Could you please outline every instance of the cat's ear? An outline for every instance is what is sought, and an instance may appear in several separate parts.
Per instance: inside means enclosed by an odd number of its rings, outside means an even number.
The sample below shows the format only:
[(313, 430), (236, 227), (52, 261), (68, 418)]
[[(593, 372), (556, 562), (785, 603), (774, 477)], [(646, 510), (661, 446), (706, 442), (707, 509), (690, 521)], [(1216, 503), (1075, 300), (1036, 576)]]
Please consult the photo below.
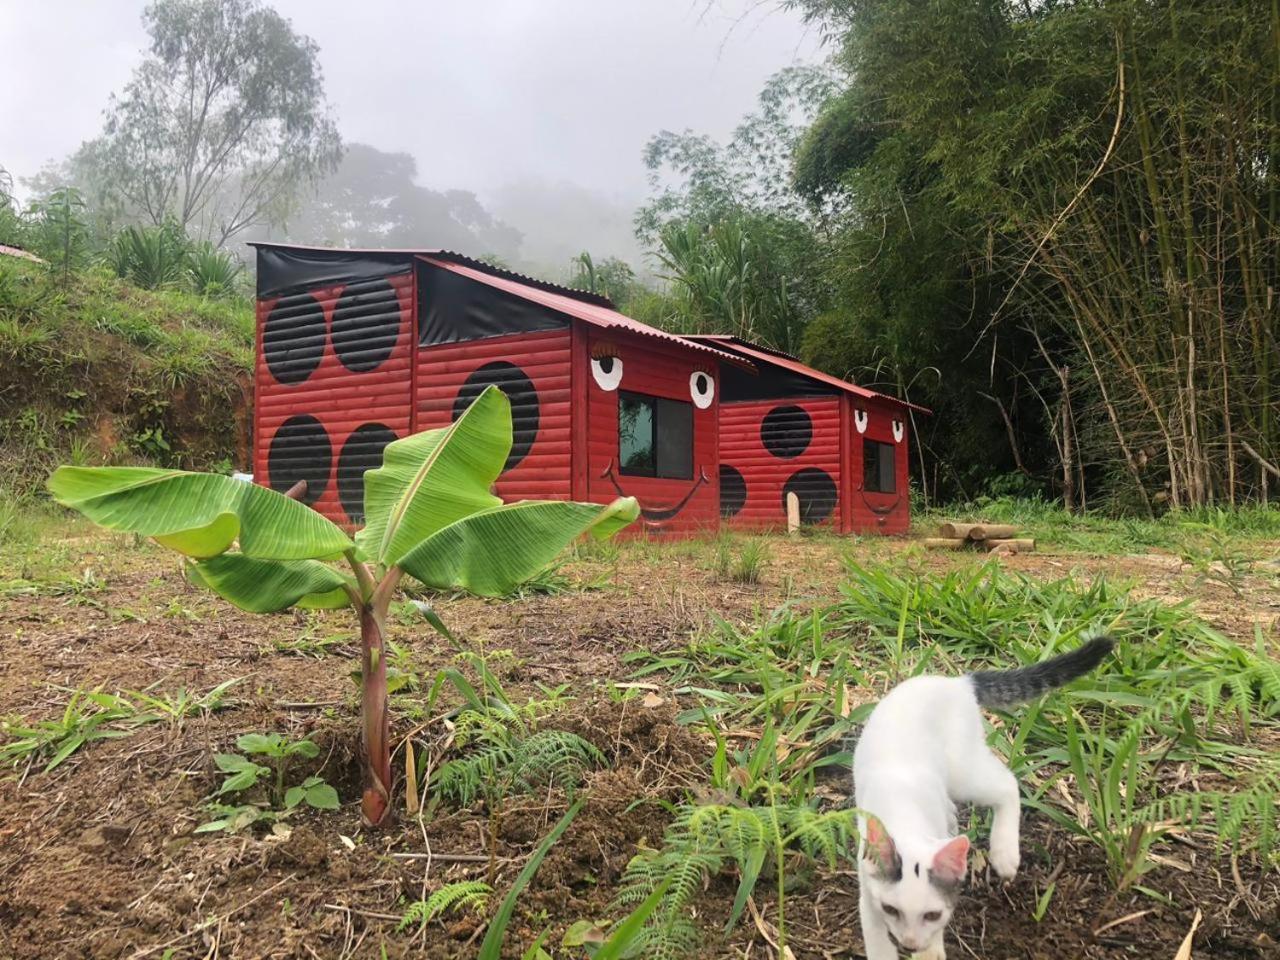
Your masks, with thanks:
[(873, 862), (884, 876), (901, 875), (901, 860), (892, 839), (879, 819), (868, 815), (866, 822), (865, 839), (866, 849), (866, 858)]
[(962, 835), (949, 841), (935, 853), (930, 869), (931, 874), (946, 883), (957, 883), (963, 879), (967, 871), (967, 859), (970, 847), (968, 836)]

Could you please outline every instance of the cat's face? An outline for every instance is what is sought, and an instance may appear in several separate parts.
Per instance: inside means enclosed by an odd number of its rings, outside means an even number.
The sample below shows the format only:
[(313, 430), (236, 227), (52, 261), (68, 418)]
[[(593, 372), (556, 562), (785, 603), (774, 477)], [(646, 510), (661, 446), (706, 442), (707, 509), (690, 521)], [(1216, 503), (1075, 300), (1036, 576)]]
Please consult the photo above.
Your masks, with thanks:
[(893, 938), (903, 949), (914, 952), (926, 949), (940, 938), (951, 917), (967, 869), (968, 839), (963, 836), (952, 839), (937, 847), (914, 850), (911, 844), (900, 850), (878, 821), (868, 820), (865, 856), (870, 862), (871, 869), (863, 873), (870, 905), (881, 917)]

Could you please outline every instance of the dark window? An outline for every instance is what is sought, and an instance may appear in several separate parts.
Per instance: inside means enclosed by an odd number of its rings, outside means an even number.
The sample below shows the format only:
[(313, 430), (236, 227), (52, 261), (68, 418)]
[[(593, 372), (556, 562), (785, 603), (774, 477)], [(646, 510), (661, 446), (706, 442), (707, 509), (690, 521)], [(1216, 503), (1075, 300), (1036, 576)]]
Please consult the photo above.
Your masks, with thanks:
[(868, 492), (893, 493), (896, 489), (895, 466), (895, 445), (864, 439), (863, 451), (864, 463), (864, 490)]
[(693, 477), (693, 407), (690, 403), (619, 391), (619, 459), (621, 474), (687, 480)]

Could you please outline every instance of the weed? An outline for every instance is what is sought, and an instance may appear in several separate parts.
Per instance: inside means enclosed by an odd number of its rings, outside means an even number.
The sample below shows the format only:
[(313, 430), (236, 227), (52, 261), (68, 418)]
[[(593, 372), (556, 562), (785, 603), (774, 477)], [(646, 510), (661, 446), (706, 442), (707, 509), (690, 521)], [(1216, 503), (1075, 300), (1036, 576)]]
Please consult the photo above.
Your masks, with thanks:
[(140, 717), (135, 707), (121, 697), (96, 690), (88, 692), (75, 690), (59, 718), (27, 724), (17, 719), (0, 720), (0, 730), (8, 741), (0, 746), (0, 759), (15, 765), (25, 760), (30, 764), (48, 756), (44, 772), (52, 771), (86, 744), (98, 740), (130, 736), (137, 724), (152, 718)]
[[(237, 738), (236, 745), (242, 754), (215, 754), (215, 766), (228, 775), (205, 808), (216, 818), (197, 827), (195, 832), (224, 831), (234, 833), (259, 823), (274, 824), (282, 820), (303, 804), (316, 809), (333, 810), (340, 806), (337, 792), (321, 778), (313, 775), (286, 789), (285, 776), (290, 762), (295, 756), (313, 760), (319, 753), (319, 747), (311, 740), (290, 741), (277, 732), (267, 735), (251, 733)], [(230, 794), (244, 794), (256, 788), (264, 780), (269, 786), (268, 805), (254, 803), (226, 804), (215, 799)], [(264, 765), (252, 760), (251, 756), (261, 756), (268, 762)]]
[(407, 907), (397, 928), (398, 933), (416, 923), (421, 930), (432, 920), (448, 912), (469, 909), (482, 913), (493, 890), (488, 884), (480, 881), (463, 881), (445, 885), (431, 894), (428, 899), (415, 901)]

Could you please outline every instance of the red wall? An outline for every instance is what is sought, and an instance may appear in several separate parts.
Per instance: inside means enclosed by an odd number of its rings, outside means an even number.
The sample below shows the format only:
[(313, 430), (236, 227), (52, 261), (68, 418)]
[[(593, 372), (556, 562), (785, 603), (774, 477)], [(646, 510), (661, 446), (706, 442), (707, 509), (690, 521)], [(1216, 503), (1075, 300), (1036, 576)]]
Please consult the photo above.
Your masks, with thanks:
[(469, 378), (487, 364), (511, 364), (519, 370), (501, 366), (493, 376), (473, 380), (476, 385), (501, 375), (500, 385), (531, 384), (536, 398), (536, 427), (530, 412), (532, 404), (520, 394), (513, 398), (513, 454), (522, 457), (499, 477), (496, 493), (504, 499), (570, 499), (571, 432), (570, 419), (571, 362), (571, 330), (563, 329), (420, 347), (417, 354), (416, 419), (414, 429), (418, 431), (450, 425), (460, 392)]
[[(804, 399), (779, 399), (734, 402), (720, 406), (720, 451), (723, 513), (734, 528), (753, 529), (786, 527), (785, 496), (789, 482), (802, 501), (802, 514), (811, 524), (818, 515), (825, 514), (818, 524), (841, 530), (841, 424), (839, 396)], [(726, 467), (738, 471), (745, 486), (745, 498), (733, 491), (737, 480)], [(810, 435), (806, 444), (803, 431), (806, 416)]]
[[(392, 437), (406, 436), (410, 428), (413, 337), (413, 278), (408, 273), (379, 280), (313, 289), (307, 293), (259, 300), (257, 310), (253, 467), (258, 482), (283, 490), (292, 485), (290, 478), (300, 472), (311, 476), (307, 501), (321, 513), (338, 523), (352, 522), (339, 497), (339, 469), (344, 451), (366, 455), (350, 458), (342, 480), (349, 504), (358, 516), (362, 502), (362, 473), (371, 456), (380, 462), (381, 446)], [(377, 325), (389, 350), (384, 358), (370, 355), (361, 339), (359, 326), (366, 321)], [(268, 357), (307, 356), (290, 382), (281, 382), (273, 372)], [(344, 304), (340, 318), (347, 329), (343, 352), (350, 364), (373, 367), (353, 371), (339, 359), (333, 336), (334, 312), (340, 301)], [(356, 297), (377, 288), (386, 296), (386, 283), (395, 297), (363, 305)], [(268, 322), (277, 306), (272, 351), (263, 351)], [(293, 440), (285, 442), (280, 429), (292, 419)], [(272, 442), (276, 442), (276, 475), (272, 477)], [(281, 335), (279, 323), (296, 324), (290, 333)], [(347, 442), (360, 427), (367, 428), (348, 448)], [(323, 490), (317, 498), (315, 489), (323, 483)]]
[[(646, 337), (589, 329), (573, 375), (586, 378), (586, 500), (605, 503), (622, 494), (638, 498), (642, 511), (650, 512), (626, 530), (633, 535), (643, 532), (684, 535), (714, 531), (718, 526), (718, 469), (717, 430), (718, 400), (713, 400), (707, 409), (693, 408), (693, 480), (681, 480), (619, 475), (618, 389), (690, 403), (692, 375), (699, 370), (718, 381), (715, 360), (699, 360), (696, 353), (673, 345), (669, 347)], [(608, 353), (621, 359), (623, 366), (622, 380), (615, 390), (607, 391), (597, 383), (591, 371), (590, 358)], [(665, 519), (661, 514), (676, 509), (675, 515)]]
[[(879, 401), (866, 401), (850, 397), (850, 425), (846, 433), (850, 439), (849, 456), (852, 481), (850, 502), (852, 530), (861, 533), (903, 534), (908, 531), (910, 520), (910, 504), (908, 466), (909, 444), (909, 424), (904, 407)], [(895, 448), (895, 463), (896, 491), (891, 494), (866, 492), (863, 488), (864, 467), (863, 442), (866, 438), (890, 444)], [(858, 432), (852, 410), (863, 409), (867, 413), (865, 434)], [(893, 421), (901, 424), (900, 440), (894, 438)]]

